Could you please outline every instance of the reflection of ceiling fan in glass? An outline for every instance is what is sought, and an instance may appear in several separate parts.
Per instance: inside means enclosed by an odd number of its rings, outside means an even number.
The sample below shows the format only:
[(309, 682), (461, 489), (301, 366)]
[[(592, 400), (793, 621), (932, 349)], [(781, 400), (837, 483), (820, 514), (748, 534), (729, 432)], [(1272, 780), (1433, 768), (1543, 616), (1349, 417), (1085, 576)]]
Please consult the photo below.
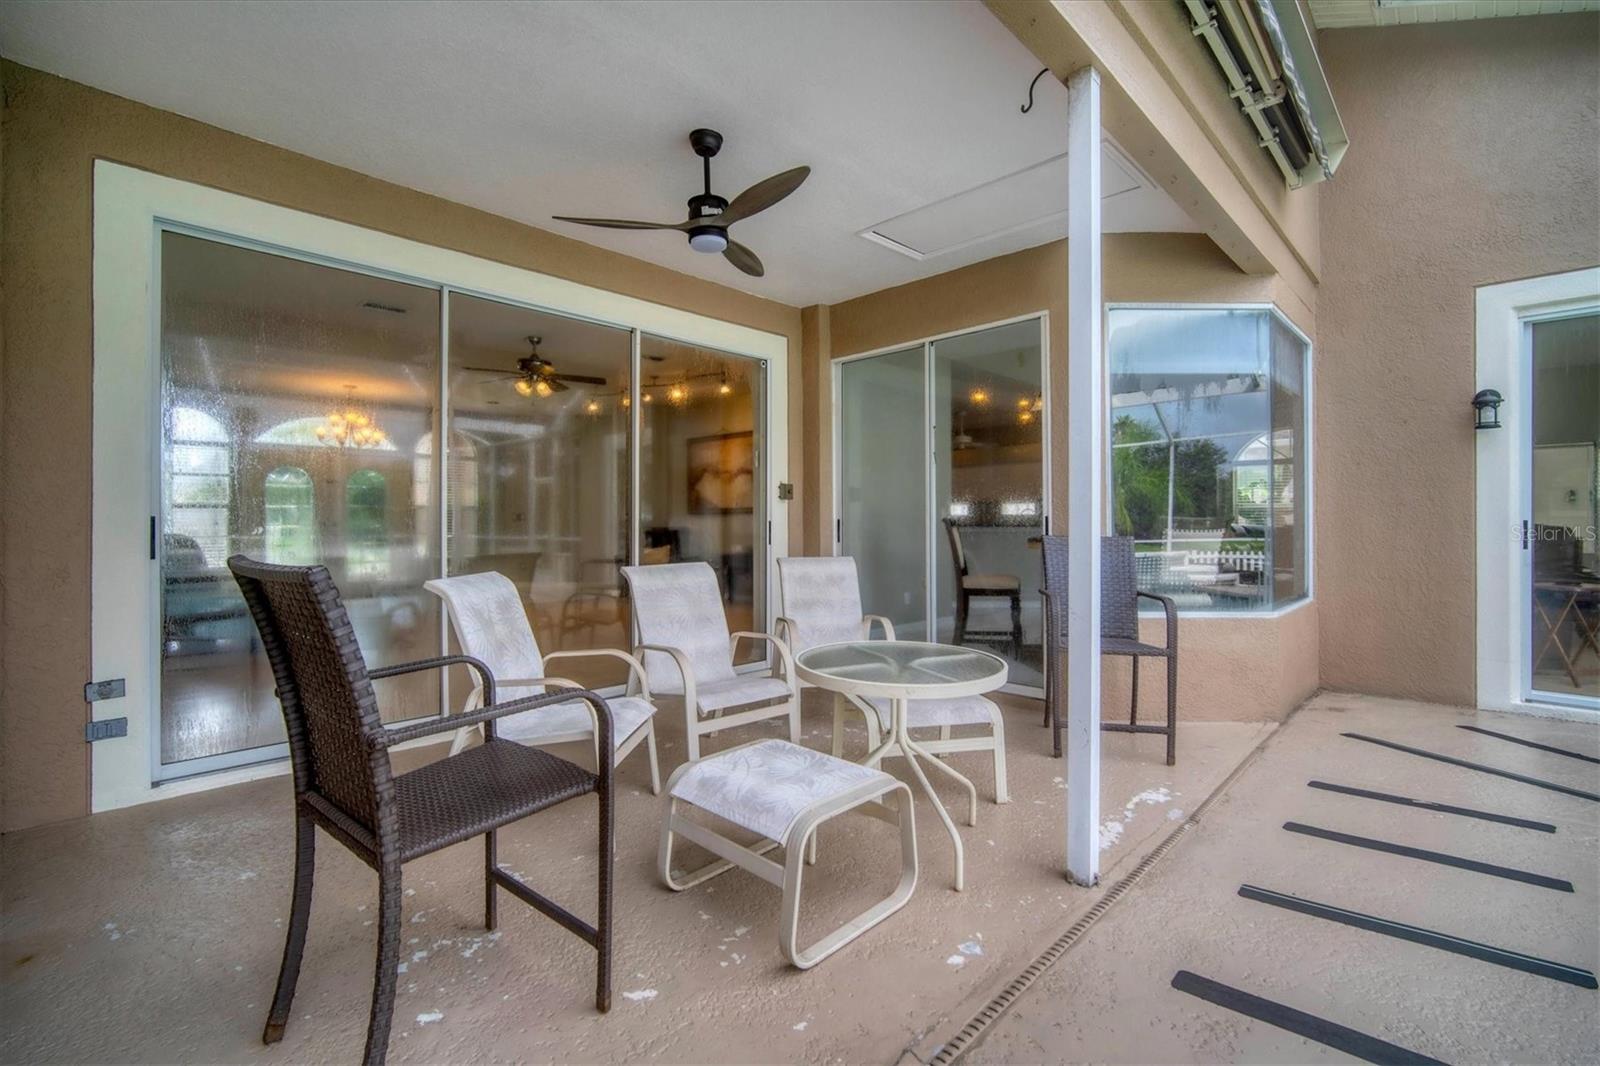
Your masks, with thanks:
[(569, 389), (569, 383), (600, 385), (606, 385), (606, 379), (602, 377), (556, 373), (553, 363), (539, 356), (537, 349), (542, 340), (540, 336), (527, 336), (531, 349), (530, 354), (519, 359), (515, 373), (507, 373), (500, 369), (464, 366), (463, 370), (498, 375), (490, 381), (511, 380), (515, 391), (522, 396), (544, 398)]

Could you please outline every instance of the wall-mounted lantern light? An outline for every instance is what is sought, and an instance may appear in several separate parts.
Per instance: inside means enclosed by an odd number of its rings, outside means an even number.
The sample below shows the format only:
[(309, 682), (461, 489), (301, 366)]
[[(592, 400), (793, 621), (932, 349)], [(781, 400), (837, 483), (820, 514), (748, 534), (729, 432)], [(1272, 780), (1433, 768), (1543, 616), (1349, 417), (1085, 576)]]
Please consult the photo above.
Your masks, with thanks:
[(1480, 430), (1500, 428), (1501, 424), (1498, 417), (1498, 409), (1504, 399), (1499, 392), (1493, 389), (1485, 389), (1478, 392), (1471, 401), (1475, 412), (1475, 429)]

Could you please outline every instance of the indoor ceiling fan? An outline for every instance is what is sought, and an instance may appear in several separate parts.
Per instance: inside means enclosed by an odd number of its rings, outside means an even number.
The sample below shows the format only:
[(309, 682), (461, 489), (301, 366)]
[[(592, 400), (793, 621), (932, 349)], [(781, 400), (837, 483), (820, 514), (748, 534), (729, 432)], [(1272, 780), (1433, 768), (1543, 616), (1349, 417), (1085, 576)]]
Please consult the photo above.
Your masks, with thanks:
[(692, 131), (689, 138), (693, 151), (703, 159), (704, 192), (688, 199), (689, 217), (680, 223), (661, 223), (629, 220), (554, 216), (557, 220), (612, 229), (673, 230), (686, 233), (691, 247), (698, 252), (723, 254), (726, 259), (746, 274), (759, 277), (764, 275), (763, 263), (749, 248), (730, 239), (728, 229), (732, 224), (773, 206), (795, 191), (808, 177), (811, 168), (802, 165), (756, 183), (730, 201), (711, 193), (710, 162), (724, 142), (721, 133), (703, 128)]
[(532, 352), (518, 360), (516, 372), (508, 373), (499, 368), (462, 367), (466, 370), (497, 375), (493, 380), (513, 380), (513, 389), (523, 396), (538, 396), (542, 398), (567, 390), (570, 383), (598, 385), (606, 385), (606, 379), (602, 377), (557, 373), (552, 363), (539, 355), (537, 349), (542, 340), (540, 336), (527, 336)]

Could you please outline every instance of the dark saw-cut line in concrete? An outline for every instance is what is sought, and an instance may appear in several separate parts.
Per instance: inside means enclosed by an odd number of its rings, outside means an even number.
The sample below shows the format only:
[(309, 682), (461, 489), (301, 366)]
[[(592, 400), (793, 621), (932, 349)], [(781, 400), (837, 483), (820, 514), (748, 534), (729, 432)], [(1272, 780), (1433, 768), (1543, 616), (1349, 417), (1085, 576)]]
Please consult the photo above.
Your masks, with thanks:
[(1441, 1061), (1347, 1027), (1181, 969), (1174, 976), (1171, 983), (1173, 988), (1222, 1007), (1341, 1051), (1367, 1062), (1379, 1064), (1428, 1064), (1432, 1066), (1445, 1066)]
[(1381, 801), (1423, 810), (1456, 815), (1549, 833), (1556, 833), (1557, 827), (1549, 823), (1445, 804), (1316, 780), (1307, 781), (1308, 787), (1358, 797)]
[(1456, 728), (1504, 740), (1538, 750), (1584, 761), (1593, 764), (1600, 764), (1600, 759), (1577, 752), (1532, 741), (1509, 734), (1470, 725), (1458, 725)]
[(1600, 795), (1488, 766), (1362, 734), (1345, 732), (1342, 736), (1371, 743), (1434, 760), (1521, 782), (1552, 791), (1600, 803)]
[(1400, 922), (1342, 908), (1251, 885), (1241, 885), (1238, 891), (1240, 897), (1396, 938), (1589, 989), (1600, 987), (1594, 974), (1587, 970)]
[(1386, 841), (1334, 831), (1291, 821), (1283, 824), (1285, 830), (1380, 852), (1412, 858), (1569, 893), (1574, 892), (1574, 885), (1569, 881), (1517, 869), (1482, 862), (1444, 853), (1415, 848)]

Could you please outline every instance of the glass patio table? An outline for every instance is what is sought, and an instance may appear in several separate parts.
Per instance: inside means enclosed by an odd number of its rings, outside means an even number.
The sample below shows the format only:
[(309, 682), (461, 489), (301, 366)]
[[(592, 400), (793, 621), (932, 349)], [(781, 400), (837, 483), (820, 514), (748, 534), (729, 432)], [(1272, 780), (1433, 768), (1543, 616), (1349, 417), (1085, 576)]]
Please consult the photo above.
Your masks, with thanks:
[(920, 764), (923, 759), (963, 785), (969, 797), (969, 825), (976, 825), (977, 792), (971, 781), (911, 739), (907, 722), (908, 705), (912, 700), (947, 699), (981, 695), (1004, 686), (1008, 678), (1007, 663), (992, 653), (964, 647), (911, 641), (877, 640), (820, 645), (799, 654), (794, 663), (800, 681), (862, 703), (871, 699), (887, 699), (892, 709), (892, 724), (884, 743), (864, 757), (865, 765), (876, 765), (882, 758), (895, 753), (903, 755), (953, 841), (955, 890), (964, 890), (964, 849), (958, 830), (931, 785)]

